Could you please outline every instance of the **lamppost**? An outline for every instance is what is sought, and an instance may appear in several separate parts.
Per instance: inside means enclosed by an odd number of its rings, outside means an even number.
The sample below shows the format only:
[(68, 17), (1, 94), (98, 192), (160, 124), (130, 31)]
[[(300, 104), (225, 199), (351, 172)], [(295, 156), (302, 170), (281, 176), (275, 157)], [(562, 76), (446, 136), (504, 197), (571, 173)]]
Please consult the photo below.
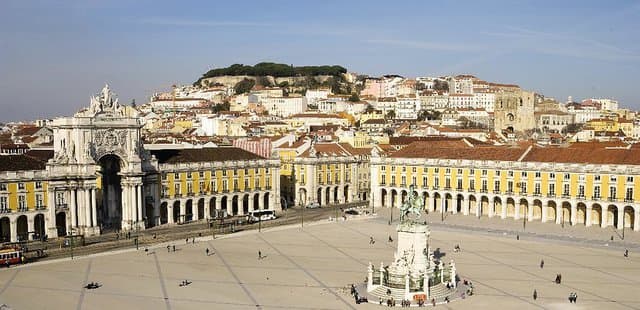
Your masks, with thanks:
[(301, 209), (301, 226), (303, 229), (304, 225), (304, 211), (306, 203), (306, 197), (305, 195), (305, 200), (303, 204), (302, 194), (303, 190), (302, 187), (299, 191), (299, 202)]

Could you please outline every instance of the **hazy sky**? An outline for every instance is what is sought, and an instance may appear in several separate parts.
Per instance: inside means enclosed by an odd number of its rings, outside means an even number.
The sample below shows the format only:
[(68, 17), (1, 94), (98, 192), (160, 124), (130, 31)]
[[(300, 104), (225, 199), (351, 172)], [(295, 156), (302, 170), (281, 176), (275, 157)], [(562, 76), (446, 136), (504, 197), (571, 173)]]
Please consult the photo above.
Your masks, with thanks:
[(191, 83), (210, 68), (225, 66), (235, 63), (254, 64), (263, 60), (299, 65), (340, 64), (352, 71), (371, 75), (398, 74), (410, 77), (470, 73), (486, 80), (517, 84), (563, 101), (570, 95), (577, 99), (592, 97), (612, 97), (618, 99), (622, 106), (640, 109), (639, 75), (640, 71), (640, 1), (523, 1), (301, 1), (169, 1), (147, 0), (113, 1), (83, 0), (52, 1), (0, 0), (0, 121), (31, 119), (69, 115), (89, 104), (89, 96), (98, 92), (107, 81), (123, 103), (129, 103), (134, 98), (142, 104), (153, 91), (166, 90), (174, 83)]

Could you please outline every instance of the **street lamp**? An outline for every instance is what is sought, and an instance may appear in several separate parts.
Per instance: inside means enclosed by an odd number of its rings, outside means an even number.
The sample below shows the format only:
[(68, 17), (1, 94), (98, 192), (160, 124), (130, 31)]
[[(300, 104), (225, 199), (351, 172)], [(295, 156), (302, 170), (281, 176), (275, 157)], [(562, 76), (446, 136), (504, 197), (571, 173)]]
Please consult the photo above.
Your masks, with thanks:
[(303, 192), (302, 187), (299, 191), (299, 200), (301, 208), (301, 226), (303, 229), (304, 225), (304, 211), (306, 203), (306, 197), (305, 195), (305, 200), (303, 204), (302, 193)]

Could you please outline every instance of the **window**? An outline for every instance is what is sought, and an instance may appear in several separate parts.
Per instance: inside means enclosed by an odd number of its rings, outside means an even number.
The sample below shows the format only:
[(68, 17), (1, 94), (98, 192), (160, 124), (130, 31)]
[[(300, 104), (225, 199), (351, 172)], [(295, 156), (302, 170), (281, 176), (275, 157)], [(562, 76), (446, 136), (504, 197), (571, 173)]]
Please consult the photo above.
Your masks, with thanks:
[(549, 173), (549, 178), (551, 179), (555, 179), (556, 178), (555, 173)]
[(227, 170), (222, 170), (222, 176), (227, 176)]
[(512, 171), (508, 171), (508, 177), (513, 177), (514, 176), (514, 172)]
[(18, 207), (20, 211), (25, 211), (26, 209), (26, 200), (24, 195), (19, 195), (18, 198)]
[(188, 194), (192, 194), (193, 192), (193, 184), (190, 182), (188, 182), (187, 185), (187, 190)]
[(633, 201), (633, 188), (629, 187), (627, 189), (626, 187), (625, 199), (628, 203), (629, 202)]
[(568, 184), (564, 184), (563, 187), (563, 195), (565, 196), (569, 196), (570, 194), (570, 185)]
[(474, 169), (470, 169), (470, 174), (473, 175), (475, 174), (475, 170)]
[(199, 171), (199, 178), (204, 178), (205, 174), (204, 175), (204, 171)]
[(163, 198), (168, 196), (168, 187), (165, 185), (163, 185), (161, 191), (161, 195)]
[(201, 193), (205, 191), (205, 187), (204, 183), (205, 185), (204, 181), (199, 181), (199, 190)]
[(634, 180), (633, 176), (628, 176), (627, 179), (627, 183), (633, 183), (634, 181)]
[(521, 177), (527, 177), (527, 172), (526, 171), (522, 171), (521, 173)]
[(450, 183), (450, 178), (446, 178), (445, 181), (445, 188), (449, 189), (451, 187), (450, 185), (451, 181)]
[(508, 181), (507, 185), (507, 189), (508, 193), (513, 193), (513, 181)]
[(499, 192), (500, 190), (500, 181), (494, 181), (494, 191)]
[(617, 182), (617, 176), (610, 176), (610, 182), (614, 183)]
[(396, 170), (396, 166), (392, 166), (391, 169), (392, 173), (393, 172)]
[(446, 168), (445, 172), (446, 174), (450, 174), (451, 173), (451, 169), (450, 168)]
[(412, 172), (415, 173), (416, 173), (417, 169), (416, 167), (412, 167)]
[(382, 175), (381, 185), (382, 183), (382, 185), (386, 185), (386, 175)]
[[(255, 168), (254, 171), (255, 174), (259, 173), (259, 168)], [(304, 170), (304, 167), (302, 167), (302, 170)]]
[(488, 188), (486, 187), (488, 187), (487, 183), (488, 183), (486, 179), (483, 179), (482, 181), (482, 185), (481, 189), (483, 192), (487, 192)]
[(3, 210), (3, 211), (8, 209), (8, 205), (7, 198), (6, 196), (0, 196), (0, 209)]
[(391, 185), (394, 186), (395, 186), (396, 182), (395, 181), (395, 175), (392, 175), (391, 178)]
[(585, 192), (585, 186), (583, 185), (579, 185), (578, 188), (578, 197), (583, 198), (584, 198)]
[(406, 176), (402, 175), (404, 176), (401, 176), (401, 184), (402, 186), (406, 185)]
[(179, 180), (180, 178), (180, 174), (178, 173), (174, 173), (174, 179)]
[(239, 189), (239, 183), (237, 179), (234, 179), (233, 185), (234, 191), (238, 191)]
[(458, 178), (457, 181), (457, 190), (462, 190), (463, 185), (462, 185), (463, 183), (461, 178)]
[(384, 166), (381, 166), (381, 171), (386, 171), (386, 166), (382, 165)]
[(417, 180), (416, 176), (412, 176), (412, 185), (414, 185), (415, 186), (417, 182)]
[(485, 176), (487, 175), (487, 170), (485, 169), (482, 170), (482, 175)]
[(596, 175), (595, 177), (594, 175), (594, 180), (596, 181), (600, 181), (601, 180), (601, 176), (600, 175)]
[(457, 174), (462, 174), (463, 173), (462, 169), (457, 169)]
[(471, 190), (475, 190), (475, 180), (470, 180), (469, 183), (469, 189)]
[(41, 194), (36, 194), (35, 197), (35, 204), (36, 208), (41, 208), (43, 205), (43, 195)]
[(56, 192), (55, 198), (56, 200), (56, 205), (59, 206), (63, 206), (65, 203), (65, 196), (64, 192)]
[(406, 172), (406, 167), (403, 166), (402, 168), (402, 172)]
[[(260, 187), (260, 183), (259, 179), (255, 179), (254, 182), (254, 189), (259, 189)], [(304, 179), (303, 180), (304, 182)]]
[(520, 182), (521, 186), (521, 192), (522, 194), (526, 194), (527, 192), (527, 183), (525, 182)]
[(166, 173), (162, 173), (161, 175), (161, 179), (164, 181), (167, 180), (167, 174)]
[(435, 168), (434, 171), (435, 173), (439, 173), (439, 168)]
[(534, 186), (534, 195), (540, 195), (541, 193), (541, 184), (539, 183), (535, 183)]
[(0, 183), (0, 191), (7, 191), (7, 184), (5, 183)]
[(180, 191), (181, 193), (180, 188), (181, 190), (180, 184), (175, 184), (175, 188), (174, 186), (175, 192), (174, 190), (175, 194), (176, 195), (180, 195)]
[(434, 180), (434, 187), (439, 187), (439, 177), (435, 177)]
[(18, 185), (18, 190), (24, 190), (25, 188), (25, 184), (23, 182), (19, 182)]
[(228, 180), (223, 180), (223, 191), (225, 191), (225, 192), (229, 190), (228, 185)]
[(188, 172), (186, 173), (187, 179), (191, 179), (192, 177), (192, 172)]
[(496, 176), (500, 176), (501, 175), (501, 171), (500, 170), (496, 170), (498, 171), (495, 171)]
[(555, 184), (552, 183), (550, 184), (549, 185), (548, 195), (553, 196), (555, 195)]
[(612, 199), (616, 199), (617, 197), (616, 188), (615, 186), (611, 186), (609, 189), (609, 198)]
[(563, 177), (563, 180), (568, 181), (570, 180), (570, 174), (566, 173), (565, 173)]
[(249, 174), (249, 169), (247, 168), (244, 169), (244, 174), (245, 176)]
[(601, 195), (601, 191), (600, 186), (594, 186), (594, 190), (593, 199), (600, 199)]
[(541, 176), (541, 172), (537, 171), (535, 173), (535, 178), (540, 178)]
[(35, 184), (35, 188), (38, 189), (42, 189), (43, 187), (42, 182), (40, 181), (36, 181)]

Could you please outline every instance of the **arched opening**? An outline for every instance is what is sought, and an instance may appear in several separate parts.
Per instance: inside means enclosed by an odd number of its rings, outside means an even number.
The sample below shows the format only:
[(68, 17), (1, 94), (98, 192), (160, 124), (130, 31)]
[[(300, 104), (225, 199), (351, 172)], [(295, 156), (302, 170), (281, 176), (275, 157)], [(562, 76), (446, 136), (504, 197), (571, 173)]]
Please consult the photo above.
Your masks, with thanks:
[(172, 213), (174, 223), (178, 223), (182, 220), (180, 217), (180, 201), (175, 201), (173, 205), (173, 215)]
[(533, 201), (532, 210), (532, 215), (531, 219), (534, 220), (541, 220), (542, 218), (542, 201), (537, 199)]
[(145, 212), (144, 216), (146, 220), (146, 227), (149, 228), (155, 226), (156, 220), (155, 216), (154, 215), (154, 207), (152, 203), (146, 203), (145, 206)]
[(212, 218), (217, 218), (216, 213), (216, 197), (212, 197), (210, 200), (209, 205), (209, 217)]
[(259, 206), (260, 198), (258, 193), (256, 193), (255, 195), (254, 193), (253, 206), (253, 210), (258, 210), (259, 208)]
[(423, 204), (424, 211), (425, 209), (427, 213), (431, 210), (429, 210), (429, 194), (427, 192), (423, 192), (422, 194)]
[(44, 214), (36, 214), (34, 218), (34, 234), (35, 232), (34, 240), (42, 238), (45, 234), (45, 219)]
[(168, 223), (168, 206), (167, 208), (168, 203), (166, 202), (162, 202), (160, 206), (160, 224), (164, 224)]
[(268, 192), (266, 192), (263, 197), (263, 209), (265, 210), (269, 210), (270, 208), (269, 199), (270, 193)]
[(243, 196), (242, 205), (243, 214), (248, 214), (249, 212), (249, 196), (250, 195), (246, 194)]
[(407, 199), (408, 194), (407, 191), (403, 190), (401, 192), (401, 203), (397, 206), (402, 206), (400, 205), (404, 204)]
[(453, 199), (451, 194), (446, 193), (445, 195), (445, 199), (443, 209), (444, 207), (444, 212), (451, 212), (452, 214), (452, 203)]
[(592, 204), (591, 224), (601, 225), (603, 224), (603, 220), (602, 215), (603, 217), (602, 207), (598, 204), (594, 204), (593, 206)]
[(101, 187), (98, 191), (96, 199), (97, 205), (97, 219), (99, 224), (106, 230), (113, 229), (117, 230), (122, 228), (122, 192), (120, 171), (122, 167), (122, 161), (118, 156), (110, 154), (104, 156), (99, 160), (101, 179)]
[(322, 206), (323, 205), (322, 202), (322, 197), (323, 199), (322, 192), (322, 188), (318, 188), (317, 193), (317, 203)]
[(488, 216), (490, 211), (489, 210), (489, 199), (487, 196), (483, 196), (481, 197), (480, 206), (481, 216)]
[(22, 215), (17, 218), (16, 222), (17, 228), (17, 236), (19, 241), (28, 240), (28, 220), (26, 216), (27, 215)]
[(506, 199), (506, 208), (507, 208), (506, 212), (506, 216), (508, 217), (515, 218), (515, 202), (513, 198), (510, 197)]
[(463, 208), (464, 196), (460, 194), (456, 195), (456, 212), (460, 213), (463, 212)]
[(57, 233), (59, 237), (65, 236), (67, 235), (66, 222), (66, 213), (64, 212), (60, 212), (56, 214), (56, 225)]
[(189, 222), (193, 221), (193, 203), (191, 199), (189, 199), (186, 201), (185, 208), (186, 206), (185, 213), (185, 222)]
[(3, 217), (0, 221), (0, 236), (2, 240), (2, 242), (10, 242), (11, 231), (10, 228), (10, 219), (7, 217)]
[(205, 210), (204, 205), (205, 205), (205, 201), (204, 198), (202, 198), (198, 200), (197, 207), (198, 212), (197, 213), (198, 215), (196, 220), (199, 220), (204, 219)]
[(223, 216), (227, 216), (229, 215), (228, 208), (228, 198), (227, 196), (223, 196), (221, 199), (221, 205), (220, 203), (221, 209), (221, 213), (222, 211)]
[(529, 209), (529, 205), (527, 200), (525, 199), (520, 199), (519, 204), (519, 208), (520, 216), (526, 219), (530, 220), (533, 218), (529, 218), (529, 213), (528, 215)]
[(556, 210), (557, 206), (554, 200), (549, 200), (547, 204), (546, 209), (547, 213), (546, 214), (546, 218), (542, 220), (551, 221), (555, 221), (556, 217)]
[(611, 226), (616, 227), (618, 226), (618, 210), (617, 206), (613, 205), (609, 205), (607, 208), (607, 226)]
[(232, 198), (232, 215), (238, 215), (239, 205), (239, 199), (237, 195), (234, 195)]
[(440, 193), (435, 192), (432, 199), (433, 201), (434, 210), (437, 212), (442, 212), (442, 201)]
[(572, 223), (571, 220), (571, 204), (568, 202), (563, 202), (562, 204), (561, 223), (565, 224), (568, 223), (572, 225), (576, 224), (574, 223)]
[(494, 197), (494, 202), (493, 206), (494, 210), (494, 215), (501, 216), (502, 214), (502, 208), (503, 208), (502, 204), (502, 200), (498, 197)]
[(383, 207), (387, 207), (387, 190), (385, 189), (381, 189), (381, 206)]
[(348, 203), (350, 202), (349, 195), (349, 186), (347, 185), (345, 185), (343, 189), (343, 201), (344, 203)]
[(580, 202), (577, 205), (576, 223), (585, 224), (586, 224), (586, 217), (587, 211), (586, 206), (584, 203)]
[(327, 204), (327, 205), (331, 203), (331, 189), (332, 188), (328, 187), (324, 189), (325, 197), (325, 204)]
[(635, 229), (634, 224), (635, 219), (635, 215), (634, 210), (632, 206), (625, 206), (624, 209), (624, 227), (628, 228)]
[(333, 191), (333, 203), (335, 204), (339, 203), (338, 188), (337, 186), (336, 186)]
[(469, 212), (472, 214), (478, 214), (478, 203), (477, 199), (474, 195), (470, 195), (469, 198)]
[(397, 205), (397, 191), (394, 189), (392, 189), (391, 192), (391, 207), (396, 207)]
[(367, 192), (363, 192), (362, 195), (362, 201), (367, 201)]

